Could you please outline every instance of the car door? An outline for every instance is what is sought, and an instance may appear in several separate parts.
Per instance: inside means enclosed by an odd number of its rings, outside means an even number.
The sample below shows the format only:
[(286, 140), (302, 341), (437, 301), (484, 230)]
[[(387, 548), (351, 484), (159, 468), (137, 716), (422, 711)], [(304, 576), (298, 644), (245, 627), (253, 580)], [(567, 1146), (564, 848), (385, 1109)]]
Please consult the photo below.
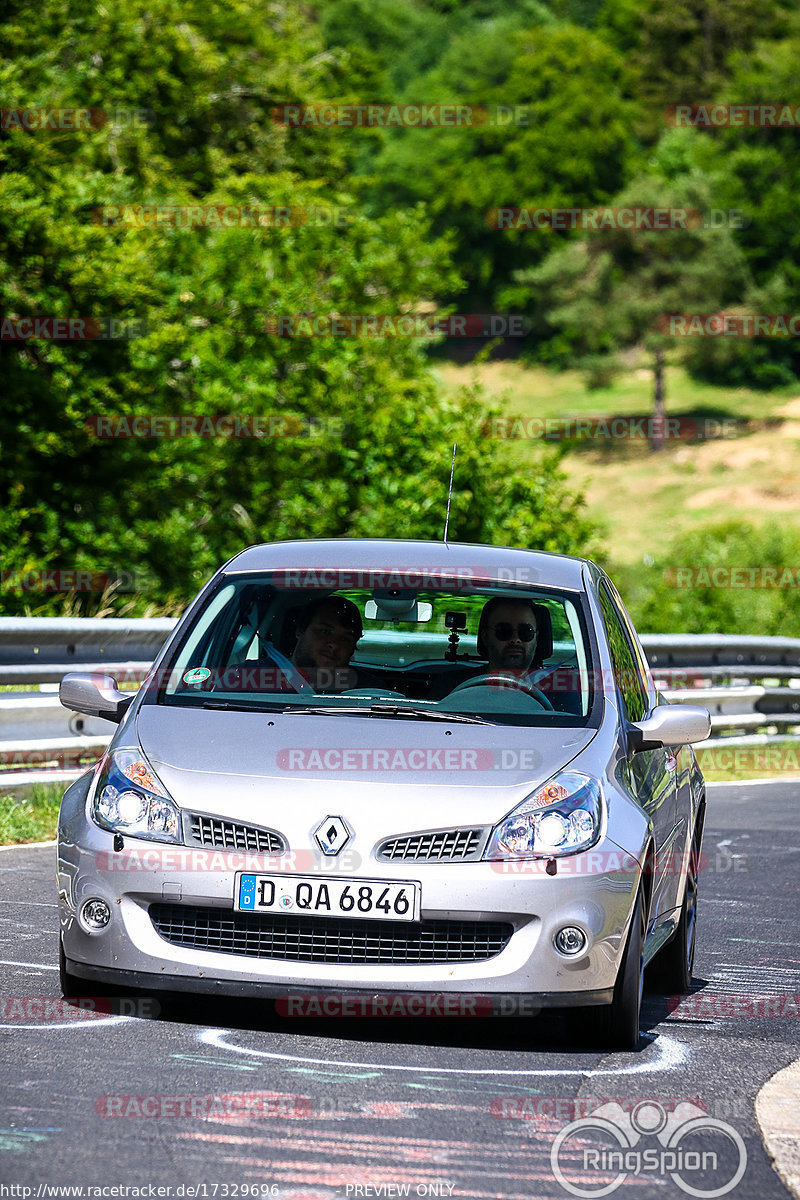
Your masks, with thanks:
[[(635, 753), (629, 752), (621, 767), (622, 777), (620, 781), (648, 815), (652, 823), (656, 847), (650, 917), (651, 926), (656, 927), (674, 909), (676, 885), (674, 870), (670, 870), (677, 834), (676, 757), (669, 747)], [(618, 701), (623, 718), (633, 722), (644, 719), (656, 704), (656, 695), (635, 634), (606, 580), (600, 580), (598, 594), (614, 672)]]

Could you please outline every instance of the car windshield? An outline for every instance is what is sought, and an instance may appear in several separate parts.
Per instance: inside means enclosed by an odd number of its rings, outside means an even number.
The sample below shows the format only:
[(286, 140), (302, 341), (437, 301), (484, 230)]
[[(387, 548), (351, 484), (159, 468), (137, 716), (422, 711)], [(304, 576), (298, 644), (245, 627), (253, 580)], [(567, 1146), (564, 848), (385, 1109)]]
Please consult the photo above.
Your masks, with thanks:
[(305, 581), (273, 574), (224, 576), (161, 671), (157, 703), (212, 708), (302, 711), (308, 713), (540, 725), (585, 726), (593, 704), (590, 652), (580, 594), (542, 587), (522, 588), (454, 579), (426, 580), (423, 588), (391, 586), (329, 588), (300, 586)]

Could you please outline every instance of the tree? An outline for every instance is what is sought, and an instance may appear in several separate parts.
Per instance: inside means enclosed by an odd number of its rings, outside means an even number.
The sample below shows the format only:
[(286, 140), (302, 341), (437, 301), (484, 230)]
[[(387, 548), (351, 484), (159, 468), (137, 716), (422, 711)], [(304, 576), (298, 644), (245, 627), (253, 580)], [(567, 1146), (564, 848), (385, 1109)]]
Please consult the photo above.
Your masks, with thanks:
[(453, 40), (444, 50), (435, 68), (407, 86), (407, 99), (485, 106), (507, 123), (392, 131), (374, 165), (378, 180), (367, 193), (378, 212), (424, 202), (436, 233), (452, 232), (456, 238), (454, 256), (468, 287), (463, 302), (474, 312), (498, 305), (498, 294), (520, 264), (539, 264), (550, 250), (553, 239), (538, 231), (491, 228), (491, 212), (502, 206), (544, 208), (568, 207), (606, 202), (623, 186), (637, 150), (631, 129), (637, 105), (625, 97), (626, 69), (622, 59), (595, 35), (580, 28), (542, 20), (536, 28), (515, 29), (510, 19)]
[[(265, 318), (285, 313), (405, 313), (460, 285), (447, 238), (434, 238), (420, 208), (373, 219), (340, 181), (347, 156), (341, 140), (322, 131), (286, 131), (270, 121), (270, 107), (288, 99), (311, 100), (339, 65), (301, 14), (268, 5), (258, 12), (237, 2), (176, 6), (172, 0), (141, 0), (88, 20), (77, 5), (48, 0), (34, 12), (12, 16), (5, 28), (4, 93), (52, 105), (149, 111), (148, 119), (84, 132), (10, 132), (0, 135), (0, 253), (0, 312), (5, 317), (110, 317), (145, 322), (145, 334), (128, 340), (63, 342), (42, 338), (3, 342), (4, 392), (0, 416), (0, 530), (4, 571), (49, 567), (152, 574), (156, 582), (136, 601), (176, 608), (244, 541), (355, 534), (442, 536), (451, 442), (458, 438), (462, 468), (454, 497), (453, 531), (466, 540), (524, 540), (572, 549), (587, 542), (592, 529), (558, 473), (556, 461), (542, 453), (530, 474), (511, 470), (498, 445), (480, 439), (479, 401), (472, 395), (447, 403), (437, 392), (420, 338), (277, 337), (267, 331)], [(154, 204), (285, 206), (299, 212), (334, 206), (344, 221), (273, 228), (106, 228), (91, 221), (94, 206)], [(202, 437), (97, 439), (86, 426), (87, 417), (134, 415), (280, 416), (291, 436), (218, 439)], [(4, 611), (55, 611), (59, 599), (6, 590)]]
[[(685, 352), (686, 343), (677, 343), (666, 318), (671, 314), (711, 313), (742, 298), (750, 282), (744, 259), (728, 228), (703, 227), (703, 215), (711, 208), (708, 181), (690, 175), (667, 182), (662, 176), (640, 176), (614, 200), (606, 227), (571, 239), (536, 269), (520, 272), (505, 294), (508, 304), (533, 308), (551, 335), (561, 336), (561, 354), (596, 373), (602, 363), (612, 369), (621, 350), (642, 345), (649, 356), (653, 373), (653, 449), (659, 449), (664, 439), (665, 400), (664, 368), (668, 351), (677, 345)], [(656, 229), (637, 228), (625, 219), (625, 228), (613, 213), (624, 210), (645, 214), (656, 209), (679, 215), (668, 220), (676, 228)], [(679, 331), (692, 327), (688, 324), (673, 326)]]
[(664, 128), (664, 109), (675, 104), (705, 104), (719, 99), (729, 80), (736, 55), (750, 55), (760, 39), (774, 41), (786, 35), (792, 21), (794, 5), (778, 0), (767, 0), (755, 7), (747, 0), (638, 0), (604, 0), (597, 14), (595, 31), (629, 59), (635, 94), (649, 114), (638, 126), (638, 132), (649, 142), (657, 140)]

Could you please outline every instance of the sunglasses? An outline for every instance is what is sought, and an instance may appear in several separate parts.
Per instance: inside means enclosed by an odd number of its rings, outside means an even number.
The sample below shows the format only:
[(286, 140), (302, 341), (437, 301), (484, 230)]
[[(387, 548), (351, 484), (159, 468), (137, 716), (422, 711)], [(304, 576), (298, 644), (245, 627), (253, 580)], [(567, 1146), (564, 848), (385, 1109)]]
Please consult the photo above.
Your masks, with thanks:
[[(509, 640), (514, 636), (514, 631), (515, 627), (509, 622), (499, 622), (493, 627), (493, 631), (498, 640), (504, 641)], [(516, 630), (520, 640), (524, 643), (528, 643), (534, 640), (537, 631), (535, 626), (529, 623), (523, 623), (516, 626)]]

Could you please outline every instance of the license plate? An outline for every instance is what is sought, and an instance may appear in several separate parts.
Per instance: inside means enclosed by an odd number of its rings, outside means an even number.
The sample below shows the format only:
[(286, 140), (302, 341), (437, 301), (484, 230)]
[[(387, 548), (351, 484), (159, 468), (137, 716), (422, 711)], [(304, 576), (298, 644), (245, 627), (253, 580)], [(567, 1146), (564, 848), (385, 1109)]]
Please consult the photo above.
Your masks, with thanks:
[(401, 921), (419, 921), (421, 905), (421, 888), (419, 883), (410, 881), (390, 882), (375, 880), (327, 878), (278, 874), (238, 873), (236, 880), (234, 906), (236, 911), (271, 912), (297, 916), (322, 916)]

